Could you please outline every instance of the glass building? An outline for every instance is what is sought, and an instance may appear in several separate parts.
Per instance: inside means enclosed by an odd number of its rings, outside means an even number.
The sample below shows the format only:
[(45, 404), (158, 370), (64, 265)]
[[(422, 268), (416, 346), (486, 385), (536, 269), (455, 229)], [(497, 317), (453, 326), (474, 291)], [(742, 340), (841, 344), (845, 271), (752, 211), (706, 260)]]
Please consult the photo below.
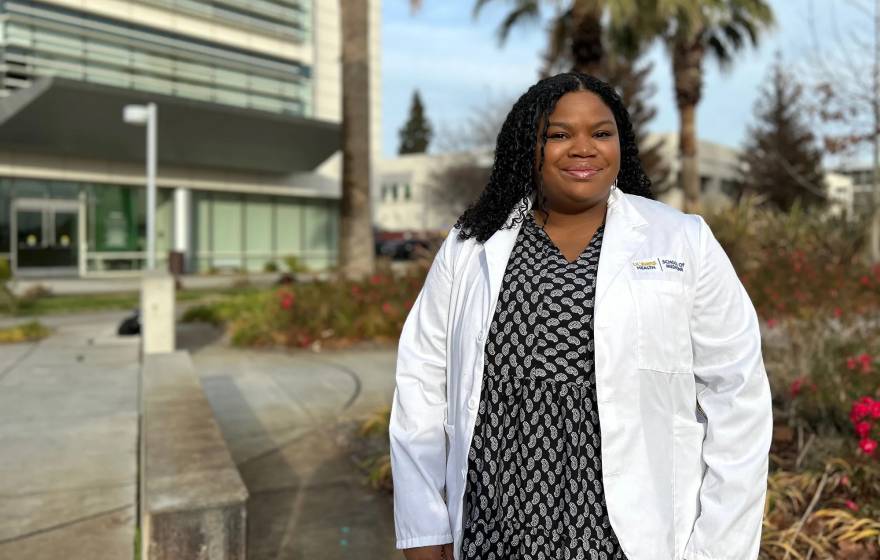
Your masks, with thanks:
[[(161, 267), (171, 251), (184, 253), (187, 272), (282, 270), (289, 255), (313, 269), (328, 268), (336, 263), (340, 192), (339, 159), (341, 107), (339, 55), (340, 35), (337, 3), (311, 0), (0, 0), (0, 258), (8, 258), (17, 276), (118, 274), (141, 269), (146, 261), (145, 129), (123, 123), (122, 108), (127, 104), (153, 102), (158, 105), (157, 259)], [(378, 2), (374, 0), (375, 26), (378, 30)], [(378, 116), (372, 136), (378, 139)]]

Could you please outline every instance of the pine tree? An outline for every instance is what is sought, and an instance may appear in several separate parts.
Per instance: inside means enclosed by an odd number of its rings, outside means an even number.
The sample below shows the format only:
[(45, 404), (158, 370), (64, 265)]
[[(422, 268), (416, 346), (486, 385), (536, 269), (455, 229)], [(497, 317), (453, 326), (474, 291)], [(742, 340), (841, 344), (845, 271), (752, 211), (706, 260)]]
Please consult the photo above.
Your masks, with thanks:
[(748, 127), (747, 139), (741, 158), (746, 170), (744, 179), (745, 189), (765, 195), (770, 203), (782, 210), (789, 210), (797, 199), (805, 206), (819, 204), (826, 200), (824, 179), (821, 164), (821, 154), (815, 138), (804, 119), (805, 111), (802, 99), (802, 87), (783, 67), (781, 60), (778, 56), (771, 73), (771, 82), (763, 88), (762, 93), (755, 105), (756, 123)]
[(426, 152), (432, 138), (433, 134), (432, 128), (424, 113), (424, 108), (418, 90), (416, 90), (413, 95), (410, 111), (409, 118), (399, 132), (400, 139), (399, 154), (422, 153)]

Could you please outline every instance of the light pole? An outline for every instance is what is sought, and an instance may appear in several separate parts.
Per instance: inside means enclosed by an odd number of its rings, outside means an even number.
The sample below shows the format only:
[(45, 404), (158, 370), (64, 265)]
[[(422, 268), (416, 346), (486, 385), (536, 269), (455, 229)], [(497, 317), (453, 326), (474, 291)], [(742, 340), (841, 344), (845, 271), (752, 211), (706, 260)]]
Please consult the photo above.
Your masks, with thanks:
[(149, 103), (145, 105), (128, 105), (124, 107), (123, 118), (125, 123), (137, 125), (146, 125), (147, 131), (147, 156), (146, 160), (147, 182), (146, 212), (147, 218), (147, 270), (154, 270), (156, 265), (155, 242), (156, 172), (157, 136), (157, 107), (155, 103)]

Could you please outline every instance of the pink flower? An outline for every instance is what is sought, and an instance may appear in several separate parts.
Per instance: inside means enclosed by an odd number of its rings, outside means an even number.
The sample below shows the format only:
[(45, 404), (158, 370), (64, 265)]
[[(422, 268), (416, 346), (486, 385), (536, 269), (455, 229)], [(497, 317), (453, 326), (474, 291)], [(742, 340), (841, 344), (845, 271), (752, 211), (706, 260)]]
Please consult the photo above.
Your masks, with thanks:
[(790, 393), (792, 397), (797, 397), (800, 392), (802, 388), (803, 382), (803, 378), (796, 378), (792, 383), (790, 387)]
[(283, 309), (287, 310), (291, 309), (294, 303), (295, 299), (293, 294), (289, 293), (284, 293), (281, 298), (280, 304)]
[(835, 307), (833, 311), (834, 317), (839, 318), (842, 316), (842, 309), (839, 307)]
[(867, 455), (873, 455), (877, 448), (878, 442), (870, 438), (862, 438), (859, 443), (860, 450)]
[(381, 308), (383, 312), (387, 315), (393, 315), (395, 312), (393, 305), (388, 302), (386, 302), (382, 304)]
[(370, 277), (370, 283), (373, 285), (378, 285), (383, 283), (385, 278), (381, 275), (379, 274), (375, 274)]
[(776, 325), (777, 327), (778, 322), (776, 319), (772, 318), (771, 318), (767, 320), (767, 324), (768, 328), (774, 328)]
[(860, 439), (867, 438), (870, 433), (872, 426), (870, 422), (864, 421), (860, 421), (855, 427), (856, 433)]
[(852, 511), (854, 511), (854, 512), (859, 510), (859, 506), (855, 502), (851, 500), (847, 500), (845, 503), (846, 507)]
[(853, 357), (849, 357), (846, 362), (847, 368), (850, 370), (854, 370), (857, 366), (857, 362), (855, 358)]
[(869, 404), (869, 409), (870, 416), (874, 419), (880, 419), (880, 400), (874, 401)]
[(847, 486), (847, 488), (850, 484), (850, 480), (848, 476), (847, 475), (843, 475), (840, 481), (843, 486)]
[(867, 275), (863, 275), (860, 279), (860, 283), (865, 286), (871, 285), (870, 284), (870, 279)]

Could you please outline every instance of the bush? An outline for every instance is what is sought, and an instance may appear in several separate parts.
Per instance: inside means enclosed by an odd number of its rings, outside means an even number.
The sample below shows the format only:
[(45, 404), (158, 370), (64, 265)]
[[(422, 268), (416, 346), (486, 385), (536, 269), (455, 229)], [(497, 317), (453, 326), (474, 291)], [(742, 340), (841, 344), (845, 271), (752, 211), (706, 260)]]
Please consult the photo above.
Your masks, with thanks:
[(32, 321), (19, 325), (0, 329), (0, 343), (16, 343), (37, 341), (47, 337), (51, 331), (47, 327), (36, 321)]
[(820, 210), (803, 210), (798, 204), (787, 214), (761, 206), (756, 198), (748, 198), (739, 206), (708, 217), (714, 233), (730, 258), (761, 317), (773, 321), (786, 317), (810, 318), (815, 315), (865, 314), (880, 308), (880, 266), (871, 267), (863, 256), (867, 235), (867, 224), (862, 221), (848, 222), (842, 219), (823, 215)]

